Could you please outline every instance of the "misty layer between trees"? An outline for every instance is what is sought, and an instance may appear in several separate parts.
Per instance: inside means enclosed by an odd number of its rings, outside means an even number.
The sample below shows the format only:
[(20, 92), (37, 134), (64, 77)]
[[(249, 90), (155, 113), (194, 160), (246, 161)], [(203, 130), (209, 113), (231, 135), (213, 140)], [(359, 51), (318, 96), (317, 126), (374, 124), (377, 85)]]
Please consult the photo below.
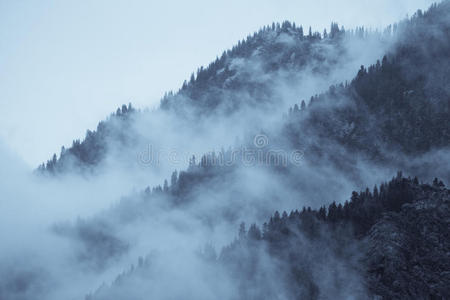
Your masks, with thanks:
[(19, 164), (13, 154), (1, 145), (1, 163), (9, 168), (0, 170), (1, 185), (5, 201), (0, 203), (0, 231), (4, 244), (0, 258), (0, 299), (383, 299), (450, 299), (450, 193), (446, 186), (450, 181), (450, 1), (443, 1), (381, 31), (368, 30), (364, 28), (345, 29), (334, 23), (323, 34), (286, 21), (266, 26), (225, 52), (207, 67), (201, 67), (178, 91), (165, 94), (158, 109), (137, 111), (132, 104), (124, 105), (86, 135), (41, 165), (31, 174)]

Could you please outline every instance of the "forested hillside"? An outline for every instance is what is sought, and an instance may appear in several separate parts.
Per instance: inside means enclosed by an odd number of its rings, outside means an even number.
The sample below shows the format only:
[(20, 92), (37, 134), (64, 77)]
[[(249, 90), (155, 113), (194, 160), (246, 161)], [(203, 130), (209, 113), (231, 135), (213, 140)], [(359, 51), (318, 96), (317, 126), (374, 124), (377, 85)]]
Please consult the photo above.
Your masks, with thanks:
[[(315, 199), (315, 207), (281, 214), (277, 212), (263, 226), (251, 225), (247, 231), (244, 222), (240, 227), (238, 238), (217, 255), (213, 247), (207, 245), (199, 256), (213, 266), (205, 272), (219, 272), (231, 289), (229, 296), (234, 299), (258, 299), (267, 297), (285, 299), (357, 298), (378, 297), (385, 299), (400, 298), (449, 298), (447, 270), (450, 262), (448, 257), (449, 193), (442, 181), (435, 179), (432, 185), (420, 184), (417, 178), (403, 178), (400, 172), (396, 178), (373, 189), (353, 193), (348, 202), (336, 202), (319, 208)], [(369, 67), (362, 66), (353, 80), (333, 86), (327, 91), (291, 107), (280, 131), (274, 130), (269, 135), (271, 144), (262, 150), (266, 154), (278, 146), (287, 149), (303, 149), (306, 162), (301, 170), (291, 161), (282, 166), (264, 156), (259, 162), (283, 179), (285, 186), (294, 185), (304, 190), (305, 179), (298, 174), (311, 172), (309, 164), (315, 164), (318, 169), (325, 163), (343, 171), (338, 174), (361, 176), (358, 160), (370, 161), (377, 166), (396, 166), (406, 168), (409, 174), (430, 174), (437, 171), (448, 181), (448, 167), (439, 168), (440, 163), (432, 160), (414, 162), (419, 157), (433, 156), (434, 151), (448, 151), (450, 136), (448, 125), (450, 100), (448, 85), (442, 80), (449, 77), (449, 3), (445, 2), (424, 13), (420, 12), (398, 26), (402, 36), (390, 51)], [(172, 184), (146, 191), (152, 200), (163, 194), (167, 203), (186, 205), (197, 198), (194, 193), (204, 189), (222, 190), (216, 178), (229, 178), (245, 162), (237, 160), (231, 167), (206, 163), (215, 161), (214, 154), (203, 157), (198, 165), (192, 165), (188, 171), (172, 175)], [(109, 288), (103, 287), (87, 299), (107, 299), (109, 295), (126, 292), (127, 296), (134, 297), (127, 287), (152, 275), (155, 256), (140, 260), (137, 267), (122, 275)], [(202, 220), (214, 227), (213, 215)], [(235, 210), (229, 209), (226, 216), (233, 216)], [(244, 195), (241, 190), (228, 197)], [(143, 212), (142, 205), (140, 209), (124, 210)], [(230, 156), (224, 151), (219, 157)]]
[(361, 66), (355, 78), (349, 83), (333, 86), (325, 93), (311, 97), (307, 112), (300, 112), (306, 107), (305, 102), (290, 109), (291, 122), (288, 128), (294, 136), (301, 135), (300, 141), (306, 136), (316, 135), (334, 140), (354, 151), (361, 151), (380, 159), (388, 159), (395, 152), (416, 155), (435, 149), (449, 147), (450, 136), (448, 121), (450, 117), (450, 87), (445, 81), (450, 77), (450, 45), (449, 41), (450, 21), (447, 14), (448, 2), (437, 7), (433, 7), (424, 14), (420, 12), (409, 20), (401, 23), (401, 38), (392, 50), (374, 64), (368, 67)]
[[(187, 121), (181, 126), (194, 127), (202, 120), (208, 120), (201, 126), (210, 130), (222, 122), (233, 122), (237, 119), (266, 116), (270, 113), (275, 119), (280, 119), (283, 112), (302, 95), (321, 91), (331, 84), (341, 82), (343, 77), (350, 79), (359, 63), (372, 61), (384, 52), (397, 35), (397, 26), (387, 28), (383, 33), (359, 28), (347, 31), (333, 22), (328, 34), (326, 29), (323, 34), (316, 32), (305, 32), (301, 26), (286, 21), (264, 27), (259, 31), (248, 37), (230, 50), (226, 51), (206, 68), (201, 67), (182, 86), (177, 93), (169, 92), (162, 98), (159, 110), (173, 116), (178, 121)], [(69, 163), (84, 169), (88, 169), (101, 163), (112, 150), (118, 147), (131, 147), (120, 143), (128, 139), (144, 139), (135, 127), (140, 125), (130, 126), (128, 119), (153, 119), (158, 118), (154, 111), (137, 111), (124, 106), (105, 121), (100, 122), (96, 131), (88, 131), (84, 141), (75, 140), (70, 148), (62, 150), (59, 157), (55, 154), (52, 159), (38, 168), (43, 171), (59, 172), (72, 170), (64, 166)], [(243, 129), (253, 129), (254, 124), (244, 124)]]
[[(339, 81), (331, 86), (328, 92), (314, 95), (291, 107), (285, 130), (280, 132), (272, 125), (271, 139), (283, 138), (295, 148), (314, 149), (310, 153), (325, 151), (323, 144), (337, 143), (349, 151), (356, 151), (376, 161), (392, 162), (393, 153), (412, 155), (423, 154), (429, 151), (447, 148), (450, 135), (446, 121), (450, 119), (448, 79), (450, 70), (448, 56), (449, 51), (448, 34), (450, 25), (447, 17), (448, 3), (442, 3), (401, 22), (381, 33), (366, 31), (362, 28), (354, 31), (346, 31), (333, 24), (329, 33), (304, 34), (302, 28), (288, 22), (265, 27), (227, 52), (206, 68), (200, 68), (176, 94), (168, 93), (161, 102), (161, 109), (175, 113), (175, 118), (194, 120), (203, 118), (213, 120), (203, 126), (213, 128), (215, 122), (222, 122), (220, 116), (232, 115), (246, 107), (245, 114), (266, 114), (271, 110), (281, 118), (282, 109), (287, 104), (279, 99), (279, 82), (283, 82), (283, 86), (292, 86), (306, 80), (304, 72), (307, 68), (309, 76), (330, 77), (333, 69), (343, 66), (350, 55), (347, 45), (368, 40), (388, 41), (395, 40), (394, 44), (371, 65), (354, 71), (355, 77), (350, 81)], [(125, 106), (106, 121), (100, 123), (96, 131), (88, 131), (84, 141), (76, 140), (69, 149), (62, 149), (59, 159), (55, 154), (47, 163), (40, 166), (39, 170), (51, 172), (68, 170), (67, 165), (88, 169), (102, 162), (109, 153), (108, 149), (120, 147), (133, 149), (142, 137), (132, 120), (153, 117), (151, 112), (137, 112), (131, 106)], [(408, 169), (400, 157), (396, 157), (399, 168)], [(297, 102), (295, 93), (287, 103)], [(308, 113), (300, 112), (307, 108)], [(259, 130), (250, 126), (250, 130)]]
[[(390, 181), (361, 192), (353, 192), (351, 198), (343, 204), (334, 202), (327, 207), (317, 209), (305, 208), (289, 212), (275, 212), (269, 221), (260, 226), (253, 224), (247, 229), (242, 222), (236, 240), (222, 249), (218, 255), (213, 247), (208, 246), (198, 254), (212, 266), (210, 272), (224, 272), (230, 286), (229, 298), (236, 299), (322, 299), (371, 298), (376, 296), (385, 299), (425, 298), (444, 299), (450, 296), (448, 271), (450, 266), (450, 245), (448, 237), (450, 233), (450, 191), (436, 178), (432, 185), (420, 183), (418, 179), (404, 178), (400, 173)], [(131, 299), (141, 299), (140, 293), (135, 293), (127, 288), (133, 286), (138, 290), (147, 290), (141, 284), (156, 275), (153, 261), (158, 259), (157, 255), (140, 258), (137, 265), (118, 277), (110, 287), (103, 287), (85, 299), (108, 299), (117, 295)], [(149, 296), (157, 296), (156, 291), (148, 289)]]
[[(199, 68), (177, 92), (169, 92), (162, 99), (159, 106), (151, 109), (136, 109), (131, 104), (123, 106), (79, 140), (39, 167), (32, 178), (16, 180), (21, 184), (9, 187), (11, 199), (24, 192), (22, 181), (31, 180), (39, 202), (33, 212), (43, 220), (54, 207), (39, 201), (53, 195), (60, 203), (73, 198), (84, 206), (100, 202), (94, 209), (63, 219), (57, 209), (51, 221), (41, 222), (25, 236), (17, 225), (18, 237), (12, 244), (28, 243), (28, 249), (0, 261), (0, 299), (128, 299), (450, 299), (450, 193), (447, 187), (450, 179), (450, 1), (446, 0), (380, 31), (361, 28), (349, 30), (332, 23), (331, 28), (320, 33), (286, 21), (266, 26), (224, 53), (208, 66)], [(46, 246), (37, 255), (32, 251), (41, 244)]]

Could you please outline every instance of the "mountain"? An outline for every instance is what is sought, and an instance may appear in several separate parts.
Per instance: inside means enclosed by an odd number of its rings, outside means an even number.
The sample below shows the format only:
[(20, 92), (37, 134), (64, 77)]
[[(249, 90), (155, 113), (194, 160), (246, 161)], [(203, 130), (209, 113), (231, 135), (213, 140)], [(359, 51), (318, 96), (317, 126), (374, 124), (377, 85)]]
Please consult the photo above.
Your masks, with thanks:
[[(383, 161), (390, 165), (394, 159), (398, 169), (408, 170), (411, 159), (403, 155), (423, 155), (428, 152), (448, 149), (449, 131), (446, 122), (450, 117), (449, 90), (445, 80), (449, 76), (448, 3), (444, 2), (437, 6), (433, 6), (425, 13), (419, 12), (413, 17), (387, 29), (384, 33), (371, 33), (364, 30), (346, 31), (333, 23), (329, 34), (321, 35), (317, 33), (304, 35), (302, 28), (288, 22), (265, 27), (224, 54), (206, 68), (201, 68), (176, 94), (168, 93), (161, 101), (160, 110), (168, 113), (182, 123), (181, 127), (198, 127), (199, 120), (210, 119), (196, 131), (211, 130), (215, 136), (214, 128), (221, 123), (237, 123), (250, 116), (256, 117), (253, 122), (240, 124), (241, 130), (256, 131), (255, 125), (269, 115), (279, 123), (285, 105), (297, 102), (295, 94), (309, 76), (315, 77), (317, 82), (334, 83), (328, 92), (314, 95), (309, 100), (291, 107), (284, 131), (276, 131), (272, 125), (267, 125), (271, 131), (271, 139), (287, 136), (283, 149), (286, 143), (295, 148), (310, 149), (309, 154), (323, 151), (323, 142), (333, 149), (336, 144), (351, 152), (355, 151), (376, 161)], [(130, 106), (121, 108), (106, 121), (100, 122), (96, 131), (88, 131), (84, 141), (76, 140), (69, 149), (62, 149), (59, 159), (55, 154), (47, 163), (40, 166), (38, 170), (59, 173), (74, 169), (89, 170), (102, 163), (112, 152), (123, 153), (132, 151), (145, 141), (154, 141), (152, 133), (143, 133), (137, 120), (156, 119), (155, 112), (137, 111)], [(378, 43), (395, 40), (392, 45), (382, 50), (379, 60), (368, 68), (361, 67), (351, 82), (339, 83), (334, 77), (343, 75), (333, 70), (353, 65), (358, 59), (353, 58), (351, 50), (361, 43), (372, 45), (374, 40)], [(288, 100), (281, 100), (280, 89), (291, 91)], [(300, 107), (308, 107), (308, 113), (300, 113)], [(110, 160), (124, 160), (128, 159), (119, 155)], [(316, 145), (306, 145), (312, 140)], [(362, 51), (370, 51), (366, 46)], [(436, 175), (445, 176), (442, 172)]]
[[(223, 249), (217, 257), (213, 248), (208, 247), (199, 254), (209, 264), (214, 264), (210, 273), (226, 274), (230, 290), (227, 298), (234, 299), (345, 299), (349, 298), (366, 299), (447, 299), (450, 295), (450, 279), (448, 270), (450, 266), (450, 245), (448, 237), (450, 233), (450, 191), (436, 178), (432, 185), (419, 183), (418, 179), (405, 178), (399, 173), (396, 177), (371, 191), (353, 192), (350, 200), (342, 204), (333, 203), (316, 210), (309, 207), (281, 214), (277, 211), (261, 228), (253, 224), (247, 231), (245, 224), (241, 224), (238, 238)], [(137, 291), (147, 290), (142, 284), (152, 281), (158, 269), (153, 261), (158, 259), (157, 255), (139, 259), (138, 265), (118, 277), (111, 285), (102, 287), (85, 299), (122, 299), (125, 290), (127, 299), (142, 299), (139, 292), (135, 293), (128, 287), (133, 286)], [(148, 289), (148, 297), (158, 297), (156, 290)], [(221, 298), (216, 293), (210, 299)]]
[(330, 35), (321, 36), (319, 32), (304, 34), (303, 28), (286, 21), (281, 24), (273, 22), (272, 26), (263, 27), (260, 31), (248, 37), (230, 50), (225, 52), (206, 68), (201, 67), (197, 72), (196, 76), (192, 75), (189, 82), (185, 82), (177, 94), (167, 94), (161, 101), (161, 108), (166, 109), (183, 110), (187, 105), (190, 109), (194, 108), (194, 114), (209, 114), (217, 112), (231, 113), (243, 105), (251, 106), (255, 105), (262, 106), (267, 102), (273, 102), (276, 95), (273, 90), (273, 85), (269, 82), (280, 77), (286, 84), (295, 83), (295, 73), (299, 73), (303, 70), (309, 68), (315, 73), (324, 75), (330, 73), (332, 69), (340, 65), (343, 59), (349, 59), (349, 54), (345, 44), (349, 40), (363, 40), (365, 33), (363, 28), (355, 32), (346, 33), (344, 28), (340, 29), (337, 24), (332, 23)]
[[(446, 120), (450, 120), (450, 96), (448, 86), (434, 79), (449, 76), (449, 65), (450, 42), (446, 34), (450, 27), (449, 19), (444, 17), (450, 12), (448, 1), (438, 6), (433, 6), (426, 13), (419, 13), (399, 26), (403, 37), (382, 60), (367, 68), (361, 67), (356, 76), (350, 83), (331, 86), (327, 92), (312, 97), (308, 105), (303, 101), (300, 107), (296, 104), (282, 120), (281, 125), (258, 137), (270, 139), (270, 144), (259, 145), (252, 139), (244, 140), (243, 145), (203, 155), (197, 162), (195, 157), (190, 157), (190, 165), (187, 170), (173, 173), (170, 182), (165, 181), (164, 186), (154, 186), (132, 196), (136, 199), (127, 209), (120, 205), (117, 211), (123, 210), (138, 215), (146, 211), (145, 203), (163, 198), (165, 202), (178, 205), (193, 203), (210, 190), (214, 190), (220, 195), (232, 194), (243, 198), (248, 189), (238, 179), (248, 173), (251, 177), (262, 172), (274, 183), (282, 184), (287, 197), (294, 201), (299, 195), (306, 194), (316, 206), (331, 201), (334, 196), (342, 191), (333, 187), (346, 181), (353, 185), (358, 184), (362, 188), (365, 184), (362, 178), (371, 176), (369, 169), (384, 176), (398, 169), (429, 178), (436, 174), (448, 183), (448, 167), (439, 160), (448, 157), (450, 133)], [(269, 193), (280, 194), (278, 186), (268, 185), (264, 195), (258, 195), (252, 205), (273, 206), (261, 200)], [(127, 116), (136, 113), (132, 108), (125, 108), (111, 119), (129, 120)], [(232, 201), (228, 195), (216, 202), (226, 202), (231, 208), (226, 211), (239, 210), (240, 206)], [(433, 79), (423, 75), (421, 70), (433, 69)], [(428, 44), (426, 48), (417, 43), (419, 37)], [(329, 191), (318, 192), (321, 186), (329, 187)]]
[(448, 3), (444, 3), (439, 6), (433, 7), (425, 13), (420, 12), (400, 25), (401, 37), (391, 50), (383, 59), (366, 68), (362, 66), (350, 84), (332, 86), (329, 91), (311, 98), (308, 113), (299, 113), (298, 105), (291, 110), (294, 119), (289, 126), (294, 135), (313, 135), (324, 136), (348, 147), (353, 151), (362, 151), (375, 156), (395, 152), (416, 155), (435, 149), (449, 147), (450, 134), (447, 122), (450, 118), (450, 87), (445, 81), (450, 75), (450, 45), (449, 41), (450, 23), (448, 16)]
[[(116, 147), (128, 147), (120, 143), (126, 135), (130, 140), (143, 139), (141, 133), (128, 123), (130, 119), (147, 120), (158, 118), (157, 114), (166, 113), (177, 119), (186, 121), (181, 127), (194, 127), (202, 120), (210, 120), (203, 126), (210, 130), (225, 120), (237, 119), (266, 116), (270, 114), (279, 119), (283, 111), (299, 97), (314, 92), (319, 92), (331, 84), (339, 82), (344, 78), (351, 78), (354, 69), (362, 63), (368, 63), (383, 53), (394, 38), (396, 30), (387, 29), (384, 33), (368, 31), (363, 28), (347, 31), (335, 23), (331, 24), (330, 32), (322, 35), (317, 32), (304, 34), (301, 26), (287, 21), (266, 26), (240, 42), (230, 50), (226, 51), (206, 68), (201, 67), (182, 86), (177, 93), (169, 92), (162, 99), (158, 111), (137, 111), (125, 105), (105, 121), (100, 122), (96, 130), (87, 132), (84, 141), (75, 140), (70, 148), (62, 150), (59, 156), (54, 155), (51, 160), (39, 167), (40, 171), (62, 172), (74, 169), (65, 165), (86, 169), (100, 165)], [(241, 127), (249, 127), (248, 123)]]
[(62, 146), (59, 158), (54, 154), (52, 158), (38, 167), (38, 171), (42, 173), (55, 174), (70, 170), (87, 170), (89, 167), (97, 165), (104, 159), (108, 151), (111, 146), (119, 147), (126, 147), (126, 145), (131, 143), (132, 139), (129, 134), (131, 131), (131, 124), (133, 115), (137, 113), (130, 103), (128, 106), (124, 105), (114, 113), (110, 115), (109, 119), (100, 122), (95, 131), (87, 130), (86, 136), (83, 141), (78, 140), (74, 140), (71, 147), (67, 149)]
[[(380, 32), (361, 29), (346, 31), (333, 22), (330, 32), (303, 34), (303, 28), (288, 22), (265, 27), (225, 53), (206, 68), (201, 68), (175, 93), (167, 93), (156, 110), (137, 110), (131, 104), (123, 106), (72, 146), (39, 167), (37, 183), (51, 183), (52, 188), (43, 192), (45, 198), (59, 187), (91, 185), (89, 192), (75, 194), (81, 200), (104, 201), (99, 190), (121, 191), (109, 206), (71, 220), (57, 219), (45, 228), (52, 255), (61, 249), (62, 254), (44, 260), (23, 255), (21, 263), (0, 264), (0, 274), (14, 274), (0, 281), (0, 298), (77, 298), (88, 293), (87, 299), (262, 299), (427, 299), (445, 299), (449, 297), (449, 190), (444, 186), (450, 182), (449, 157), (450, 87), (448, 83), (450, 68), (450, 1), (443, 1)], [(404, 170), (389, 182), (383, 182), (398, 170)], [(430, 181), (436, 177), (432, 184), (420, 183), (417, 177)], [(70, 176), (78, 173), (89, 176)]]

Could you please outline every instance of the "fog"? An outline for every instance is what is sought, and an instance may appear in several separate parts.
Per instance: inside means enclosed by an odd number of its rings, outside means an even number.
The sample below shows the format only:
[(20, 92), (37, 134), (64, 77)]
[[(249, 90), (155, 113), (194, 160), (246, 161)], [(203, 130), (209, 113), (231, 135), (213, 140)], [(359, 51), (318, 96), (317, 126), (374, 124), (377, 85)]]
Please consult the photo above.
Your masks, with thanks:
[[(298, 143), (290, 141), (286, 131), (289, 124), (288, 109), (340, 83), (353, 80), (361, 65), (374, 64), (398, 42), (398, 35), (373, 31), (364, 38), (348, 35), (338, 43), (323, 40), (313, 44), (306, 62), (300, 66), (294, 64), (303, 42), (295, 40), (292, 34), (268, 35), (263, 42), (281, 49), (267, 59), (265, 47), (258, 47), (246, 56), (227, 57), (226, 67), (215, 74), (230, 71), (233, 75), (220, 87), (212, 86), (204, 93), (215, 97), (191, 98), (183, 92), (169, 96), (170, 110), (155, 107), (163, 91), (147, 85), (157, 85), (166, 90), (174, 87), (215, 51), (231, 46), (226, 37), (195, 54), (189, 47), (181, 57), (173, 45), (161, 45), (165, 30), (174, 31), (173, 24), (153, 38), (156, 45), (178, 58), (159, 68), (147, 63), (135, 69), (146, 56), (142, 53), (133, 57), (134, 65), (124, 72), (128, 60), (119, 60), (117, 66), (107, 70), (123, 74), (100, 79), (97, 72), (90, 74), (87, 62), (98, 59), (105, 65), (128, 49), (115, 49), (110, 58), (89, 57), (81, 66), (72, 66), (79, 74), (72, 79), (82, 86), (89, 81), (93, 86), (71, 94), (66, 82), (52, 82), (54, 92), (38, 111), (29, 106), (35, 117), (28, 112), (20, 115), (24, 122), (15, 133), (1, 133), (0, 148), (0, 212), (0, 238), (2, 242), (0, 264), (0, 299), (115, 299), (258, 299), (265, 297), (276, 299), (291, 299), (293, 291), (289, 290), (288, 265), (263, 246), (247, 245), (238, 230), (241, 223), (262, 225), (277, 211), (288, 212), (308, 206), (318, 208), (334, 201), (342, 203), (349, 198), (353, 190), (362, 190), (390, 178), (401, 166), (412, 175), (431, 176), (430, 165), (441, 176), (447, 176), (447, 168), (438, 164), (449, 156), (447, 149), (437, 149), (412, 159), (399, 153), (394, 165), (378, 164), (320, 136), (306, 134)], [(325, 227), (319, 227), (321, 239), (313, 240), (298, 231), (296, 243), (303, 245), (299, 251), (306, 261), (303, 270), (319, 289), (322, 298), (363, 298), (368, 296), (362, 275), (357, 268), (364, 242), (351, 242), (341, 246)], [(86, 172), (78, 170), (75, 163), (55, 176), (30, 170), (29, 162), (50, 158), (50, 150), (80, 136), (79, 127), (92, 128), (106, 114), (124, 102), (133, 102), (138, 108), (126, 122), (112, 115), (105, 122), (124, 139), (106, 138), (107, 151), (104, 158)], [(365, 21), (368, 26), (386, 25), (402, 14), (425, 3), (400, 4), (381, 20), (372, 17), (377, 14), (357, 5), (365, 14), (352, 21), (356, 8), (350, 14), (342, 9), (333, 12), (341, 17), (345, 26)], [(272, 4), (263, 3), (264, 13), (250, 18), (252, 22), (234, 25), (226, 30), (248, 30), (238, 38), (259, 28), (252, 23), (291, 15), (275, 9), (275, 17), (269, 13)], [(29, 135), (42, 139), (42, 146), (29, 155), (30, 145), (19, 143)], [(349, 100), (343, 97), (334, 103), (319, 104), (316, 109), (331, 110), (338, 106), (347, 107)], [(191, 40), (174, 38), (182, 45), (196, 44), (199, 49), (204, 47), (195, 33)], [(217, 155), (229, 157), (226, 163), (213, 164), (202, 163)], [(144, 39), (130, 46), (144, 52), (148, 42)], [(55, 102), (63, 93), (70, 105), (55, 106)], [(318, 21), (311, 17), (305, 20), (320, 27), (333, 19)], [(281, 67), (267, 70), (271, 63), (282, 61), (286, 57), (290, 57)], [(270, 164), (270, 153), (276, 153), (283, 160)], [(208, 8), (205, 3), (195, 3), (189, 10), (198, 13), (198, 6)], [(133, 15), (141, 6), (132, 6), (123, 13)], [(231, 259), (235, 254), (244, 260), (243, 267)], [(17, 121), (7, 118), (3, 120), (11, 129)], [(320, 144), (323, 153), (313, 153), (314, 144)], [(256, 279), (249, 280), (245, 272), (257, 274)], [(33, 122), (42, 119), (49, 123), (33, 126)], [(41, 96), (51, 89), (47, 86), (37, 94)], [(93, 20), (89, 20), (82, 28), (91, 28)], [(201, 114), (208, 104), (212, 107), (207, 114)], [(139, 39), (144, 32), (140, 29), (134, 38)], [(130, 100), (130, 90), (139, 96)], [(52, 7), (52, 15), (63, 9)], [(376, 7), (392, 7), (386, 2)], [(99, 55), (105, 45), (94, 50)], [(308, 293), (300, 288), (293, 293)], [(113, 95), (110, 103), (105, 95)], [(93, 97), (100, 99), (89, 105)], [(285, 248), (299, 247), (294, 243)], [(109, 30), (99, 32), (108, 36)], [(157, 54), (152, 60), (162, 59)]]
[[(318, 45), (316, 51), (328, 59), (324, 63), (312, 62), (301, 71), (282, 69), (273, 73), (266, 73), (256, 52), (250, 60), (234, 59), (229, 64), (236, 73), (236, 78), (246, 77), (249, 82), (261, 83), (270, 87), (274, 101), (258, 107), (256, 99), (244, 91), (230, 96), (242, 99), (242, 106), (231, 114), (225, 113), (226, 107), (219, 107), (214, 115), (193, 121), (188, 117), (196, 113), (187, 105), (184, 109), (185, 118), (175, 115), (171, 111), (147, 110), (135, 115), (129, 134), (139, 137), (130, 147), (119, 146), (115, 140), (109, 141), (111, 152), (93, 174), (67, 173), (55, 178), (37, 177), (30, 173), (26, 164), (6, 150), (2, 154), (4, 170), (14, 170), (13, 174), (5, 173), (2, 182), (3, 197), (2, 204), (2, 270), (11, 274), (3, 287), (3, 295), (9, 299), (26, 299), (37, 295), (46, 299), (79, 299), (99, 288), (103, 283), (112, 284), (116, 276), (137, 262), (137, 258), (153, 253), (142, 266), (142, 278), (133, 271), (122, 288), (113, 284), (117, 298), (134, 299), (146, 294), (156, 298), (176, 298), (189, 293), (191, 299), (238, 298), (237, 280), (219, 267), (206, 261), (200, 253), (205, 245), (211, 245), (218, 251), (235, 239), (239, 222), (262, 224), (276, 210), (291, 210), (310, 205), (316, 207), (334, 200), (341, 201), (346, 199), (356, 184), (351, 178), (336, 180), (336, 170), (331, 166), (303, 163), (296, 181), (286, 185), (286, 177), (262, 166), (249, 164), (233, 169), (232, 173), (205, 186), (200, 184), (190, 195), (191, 201), (179, 208), (171, 206), (164, 197), (144, 201), (140, 195), (145, 187), (161, 184), (175, 170), (186, 170), (192, 155), (197, 155), (198, 161), (202, 154), (230, 147), (243, 151), (242, 145), (249, 142), (249, 147), (253, 147), (255, 133), (265, 132), (266, 144), (284, 151), (295, 151), (275, 137), (282, 127), (281, 117), (292, 105), (344, 79), (350, 80), (359, 65), (372, 63), (383, 54), (390, 45), (375, 39), (363, 42), (348, 41), (343, 55), (336, 56), (333, 45)], [(278, 272), (279, 267), (262, 249), (261, 256), (264, 268)], [(319, 186), (324, 184), (333, 187), (329, 192), (318, 192)], [(271, 284), (281, 292), (284, 288), (281, 280)], [(371, 175), (370, 183), (385, 177)], [(111, 291), (101, 289), (97, 296), (107, 295)], [(316, 68), (328, 71), (321, 74), (311, 71)], [(303, 188), (294, 188), (299, 181), (304, 181)], [(289, 47), (290, 39), (281, 42)], [(152, 284), (143, 289), (149, 279)], [(241, 157), (231, 163), (236, 165)], [(172, 282), (184, 282), (174, 286)]]

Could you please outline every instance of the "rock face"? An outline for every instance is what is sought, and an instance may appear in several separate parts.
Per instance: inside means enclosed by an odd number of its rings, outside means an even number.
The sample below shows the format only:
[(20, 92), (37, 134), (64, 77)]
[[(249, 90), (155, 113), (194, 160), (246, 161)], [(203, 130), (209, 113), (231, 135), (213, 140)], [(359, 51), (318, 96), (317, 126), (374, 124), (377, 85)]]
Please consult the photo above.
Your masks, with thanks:
[(367, 259), (368, 285), (370, 290), (384, 299), (450, 299), (450, 195), (449, 190), (439, 185), (424, 186), (423, 190), (416, 189), (418, 198), (412, 203), (403, 205), (401, 211), (397, 213), (393, 212), (386, 213), (371, 229), (368, 237), (369, 247), (366, 255)]

